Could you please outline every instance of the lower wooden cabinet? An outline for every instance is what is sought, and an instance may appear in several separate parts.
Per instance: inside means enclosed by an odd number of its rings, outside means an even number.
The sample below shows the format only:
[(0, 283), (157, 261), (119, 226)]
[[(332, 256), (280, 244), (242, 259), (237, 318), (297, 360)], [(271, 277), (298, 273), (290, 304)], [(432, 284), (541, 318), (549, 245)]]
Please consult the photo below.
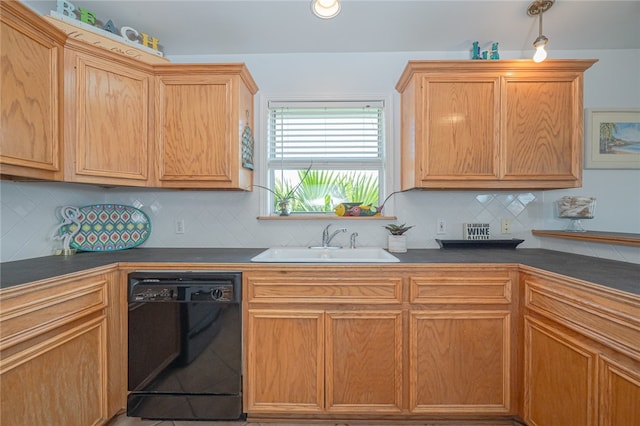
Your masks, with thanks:
[(270, 310), (249, 310), (248, 317), (247, 355), (248, 359), (247, 377), (249, 385), (245, 387), (247, 396), (247, 413), (362, 413), (401, 412), (402, 394), (402, 311), (360, 311), (284, 310), (274, 309)]
[(109, 313), (111, 293), (116, 283), (116, 273), (99, 273), (81, 278), (59, 280), (27, 287), (3, 290), (0, 294), (2, 309), (0, 313), (0, 401), (2, 408), (0, 412), (0, 424), (85, 426), (104, 424), (123, 406), (124, 395), (115, 395), (122, 384), (122, 364), (120, 354), (109, 342), (110, 336), (119, 341), (120, 331), (110, 329), (113, 320)]
[(514, 357), (516, 341), (512, 336), (516, 329), (511, 308), (513, 282), (518, 272), (512, 268), (414, 268), (410, 271), (325, 268), (304, 271), (291, 267), (245, 274), (245, 408), (249, 416), (272, 415), (316, 415), (320, 418), (363, 416), (379, 419), (383, 417), (408, 419), (431, 416), (507, 416), (517, 414), (511, 399), (516, 379)]
[(400, 308), (401, 278), (391, 274), (379, 274), (371, 273), (355, 277), (350, 273), (324, 270), (322, 277), (303, 273), (272, 272), (261, 274), (245, 274), (247, 306), (245, 341), (246, 364), (245, 409), (250, 414), (350, 414), (399, 413), (402, 409), (403, 374), (403, 312)]
[(522, 275), (525, 286), (524, 381), (524, 419), (529, 425), (542, 426), (592, 426), (640, 426), (640, 325), (640, 304), (637, 296), (608, 291), (540, 273)]
[(409, 327), (409, 411), (415, 414), (442, 415), (503, 415), (516, 413), (512, 398), (516, 386), (515, 354), (517, 325), (512, 314), (517, 271), (507, 267), (481, 267), (466, 264), (466, 268), (436, 267), (418, 269), (409, 276), (409, 300), (411, 304)]
[(106, 378), (102, 359), (107, 350), (106, 343), (106, 320), (104, 316), (100, 316), (79, 326), (66, 331), (18, 355), (19, 359), (3, 359), (1, 391), (2, 395), (2, 424), (22, 424), (26, 425), (59, 424), (83, 426), (102, 423), (107, 419), (105, 403), (106, 387)]
[(324, 315), (322, 311), (291, 311), (275, 309), (271, 310), (249, 310), (245, 350), (248, 361), (245, 372), (249, 385), (243, 387), (246, 400), (245, 409), (249, 412), (290, 412), (315, 413), (322, 412), (324, 407)]
[(633, 426), (640, 426), (640, 362), (601, 347), (568, 330), (527, 317), (525, 321), (525, 419), (528, 424), (541, 426), (550, 425), (585, 426), (589, 425), (610, 426), (624, 425)]
[(525, 419), (529, 424), (543, 426), (547, 425), (586, 426), (595, 424), (595, 380), (596, 356), (585, 346), (561, 332), (549, 328), (528, 318), (525, 321)]
[(409, 341), (410, 349), (410, 409), (412, 413), (445, 414), (461, 413), (474, 414), (484, 413), (505, 414), (510, 410), (511, 351), (510, 318), (510, 311), (490, 311), (478, 310), (438, 311), (420, 311), (411, 313)]
[(640, 362), (634, 361), (626, 357), (602, 355), (598, 359), (599, 383), (599, 397), (598, 401), (599, 415), (599, 425), (604, 426), (629, 425), (634, 426), (640, 426)]
[(381, 310), (379, 311), (330, 311), (326, 313), (326, 346), (325, 350), (326, 364), (326, 411), (332, 413), (398, 413), (402, 410), (403, 366), (402, 310)]

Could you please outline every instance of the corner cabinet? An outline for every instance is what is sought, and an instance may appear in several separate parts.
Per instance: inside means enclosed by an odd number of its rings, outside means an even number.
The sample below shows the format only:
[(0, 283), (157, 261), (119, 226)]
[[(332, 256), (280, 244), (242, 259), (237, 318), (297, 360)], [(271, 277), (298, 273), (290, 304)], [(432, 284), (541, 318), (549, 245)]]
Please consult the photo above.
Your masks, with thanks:
[(140, 62), (73, 40), (68, 40), (65, 50), (66, 71), (65, 84), (66, 97), (65, 108), (65, 150), (66, 154), (65, 171), (65, 181), (101, 184), (137, 186), (148, 186), (151, 180), (150, 173), (151, 150), (153, 146), (152, 109), (153, 76), (150, 67)]
[(100, 273), (85, 274), (81, 277), (61, 279), (5, 289), (0, 294), (2, 309), (0, 316), (0, 397), (1, 401), (0, 423), (29, 425), (62, 424), (69, 426), (102, 425), (124, 407), (126, 396), (125, 366), (121, 351), (112, 348), (123, 348), (121, 314), (118, 310), (121, 298), (117, 271), (106, 270)]
[(640, 426), (640, 298), (578, 283), (546, 273), (525, 273), (521, 278), (525, 288), (524, 345), (524, 419), (529, 425), (604, 426), (627, 425)]
[(62, 90), (63, 68), (63, 46), (66, 35), (52, 28), (27, 7), (17, 1), (1, 1), (0, 6), (0, 27), (1, 63), (0, 78), (2, 95), (0, 99), (0, 174), (9, 176), (53, 180), (63, 180), (62, 162), (62, 119), (63, 101)]
[(537, 64), (529, 60), (500, 60), (496, 61), (410, 61), (395, 88), (401, 93), (401, 189), (418, 188), (457, 188), (461, 189), (512, 188), (565, 188), (581, 186), (583, 147), (583, 74), (596, 60), (551, 60)]
[(252, 183), (252, 164), (251, 152), (243, 151), (243, 140), (252, 144), (253, 95), (259, 90), (244, 64), (188, 65), (159, 65), (155, 67), (155, 92), (156, 164), (157, 186), (168, 188), (198, 188), (250, 190)]

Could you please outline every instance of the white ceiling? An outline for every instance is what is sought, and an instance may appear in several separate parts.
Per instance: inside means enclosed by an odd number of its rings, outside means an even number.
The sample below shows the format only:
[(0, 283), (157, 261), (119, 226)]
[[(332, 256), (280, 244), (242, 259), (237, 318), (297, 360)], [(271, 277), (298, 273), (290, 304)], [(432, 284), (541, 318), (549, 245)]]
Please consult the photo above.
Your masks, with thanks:
[[(158, 38), (165, 55), (198, 55), (320, 52), (469, 51), (473, 40), (478, 40), (484, 50), (495, 40), (501, 51), (533, 52), (532, 43), (538, 34), (538, 20), (526, 14), (530, 0), (445, 0), (341, 0), (343, 10), (335, 19), (327, 20), (316, 18), (311, 11), (311, 0), (202, 0), (198, 1), (136, 0), (79, 0), (71, 2), (77, 7), (84, 7), (94, 12), (100, 21), (112, 20), (117, 27), (129, 26)], [(549, 49), (564, 50), (595, 49), (640, 49), (640, 1), (586, 0), (556, 0), (554, 6), (544, 14), (543, 32), (549, 39)], [(24, 2), (43, 15), (56, 8), (55, 0), (25, 0)]]

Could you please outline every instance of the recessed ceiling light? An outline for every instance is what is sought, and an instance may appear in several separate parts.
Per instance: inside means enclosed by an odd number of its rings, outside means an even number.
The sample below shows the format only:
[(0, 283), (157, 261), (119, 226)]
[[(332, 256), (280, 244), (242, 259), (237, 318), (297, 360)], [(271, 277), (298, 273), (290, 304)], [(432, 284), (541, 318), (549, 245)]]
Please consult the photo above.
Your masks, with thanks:
[(341, 4), (340, 6), (339, 0), (312, 0), (312, 5), (311, 5), (313, 13), (320, 18), (325, 19), (329, 19), (334, 17), (338, 15), (341, 9)]

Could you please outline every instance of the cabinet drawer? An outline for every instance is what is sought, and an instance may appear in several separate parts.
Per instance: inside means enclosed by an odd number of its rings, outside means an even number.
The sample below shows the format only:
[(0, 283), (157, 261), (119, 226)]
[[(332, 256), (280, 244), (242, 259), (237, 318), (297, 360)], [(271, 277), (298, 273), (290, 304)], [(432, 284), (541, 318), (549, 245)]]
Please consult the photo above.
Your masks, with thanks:
[(248, 285), (247, 297), (250, 303), (277, 303), (281, 302), (308, 303), (333, 303), (388, 304), (401, 303), (402, 293), (402, 281), (401, 277), (378, 278), (365, 278), (359, 277), (355, 278), (341, 277), (330, 278), (316, 277), (298, 277), (262, 276), (260, 277), (249, 277), (247, 281)]
[(0, 294), (0, 303), (2, 307), (0, 314), (0, 349), (4, 349), (87, 315), (104, 309), (107, 305), (107, 282), (104, 275), (88, 278), (62, 281), (58, 284), (49, 285), (43, 288), (33, 287), (27, 290)]
[(610, 294), (600, 294), (597, 290), (589, 288), (577, 288), (570, 284), (555, 280), (539, 279), (528, 274), (524, 279), (525, 287), (525, 307), (531, 311), (552, 319), (595, 340), (636, 356), (640, 356), (640, 304), (636, 298), (617, 296)]
[(462, 274), (459, 270), (455, 272), (442, 270), (416, 276), (410, 277), (410, 302), (418, 304), (506, 304), (511, 303), (512, 274), (508, 271), (500, 272), (494, 271), (488, 272), (481, 269), (464, 271)]

